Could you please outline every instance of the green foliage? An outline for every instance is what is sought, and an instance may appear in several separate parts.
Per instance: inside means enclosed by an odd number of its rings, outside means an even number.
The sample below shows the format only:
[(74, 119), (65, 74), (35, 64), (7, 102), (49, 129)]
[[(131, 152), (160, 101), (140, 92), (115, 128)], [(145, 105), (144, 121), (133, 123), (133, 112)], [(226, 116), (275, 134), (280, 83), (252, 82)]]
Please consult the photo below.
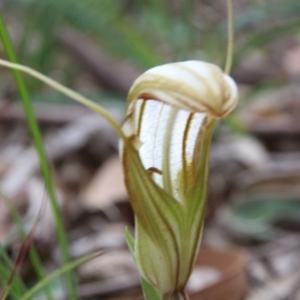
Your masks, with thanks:
[[(31, 132), (33, 141), (37, 152), (46, 187), (49, 197), (54, 219), (56, 230), (58, 240), (62, 256), (63, 262), (66, 264), (69, 260), (68, 248), (67, 243), (67, 238), (64, 229), (63, 221), (60, 212), (56, 198), (50, 168), (43, 144), (38, 124), (37, 123), (27, 90), (21, 73), (17, 70), (12, 70), (18, 87), (24, 110), (27, 120), (28, 126)], [(1, 15), (0, 16), (0, 35), (4, 48), (9, 60), (16, 63), (17, 61), (11, 42)], [(70, 299), (77, 299), (76, 292), (75, 281), (71, 272), (68, 272), (66, 278)], [(38, 274), (42, 279), (44, 276), (42, 265), (40, 265), (38, 269)], [(52, 299), (51, 294), (48, 292), (49, 299)]]
[(258, 240), (268, 240), (281, 235), (283, 232), (276, 225), (276, 221), (285, 220), (295, 221), (299, 220), (300, 212), (300, 204), (298, 200), (281, 197), (277, 195), (254, 195), (256, 194), (235, 200), (239, 200), (230, 207), (229, 216), (229, 225), (235, 232), (244, 237), (252, 238)]
[[(24, 9), (22, 13), (29, 17), (24, 26), (31, 29), (24, 40), (22, 51), (30, 46), (34, 32), (41, 39), (40, 48), (37, 52), (38, 56), (34, 55), (34, 60), (40, 63), (45, 62), (50, 60), (47, 56), (56, 49), (55, 44), (55, 33), (59, 31), (63, 26), (72, 26), (97, 37), (103, 46), (117, 55), (134, 61), (146, 68), (153, 66), (159, 63), (159, 59), (151, 47), (146, 38), (142, 36), (138, 29), (130, 19), (123, 14), (124, 6), (123, 1), (97, 0), (75, 1), (77, 0), (49, 0), (41, 1), (35, 0), (29, 1), (13, 0), (12, 5), (16, 4)], [(43, 72), (47, 71), (42, 68), (37, 69)], [(54, 58), (52, 54), (49, 58)]]
[[(151, 285), (142, 277), (141, 278), (141, 284), (145, 300), (161, 300), (161, 296), (159, 292), (156, 288)], [(134, 246), (135, 242), (133, 237), (129, 231), (128, 228), (125, 228), (125, 236), (127, 245), (134, 259)]]
[(67, 263), (62, 267), (50, 274), (42, 280), (36, 283), (37, 284), (30, 289), (29, 289), (26, 294), (21, 297), (20, 300), (31, 300), (34, 295), (38, 292), (43, 289), (53, 280), (65, 273), (68, 272), (72, 271), (77, 267), (98, 256), (102, 253), (101, 252), (97, 252), (95, 253), (89, 254), (82, 257), (73, 261)]
[[(9, 257), (3, 245), (0, 245), (0, 286), (5, 287), (6, 284), (10, 277), (11, 273), (13, 270), (14, 266)], [(26, 287), (18, 274), (17, 273), (15, 277), (14, 277), (9, 290), (8, 291), (8, 292), (13, 299), (18, 299), (23, 295), (26, 290)]]

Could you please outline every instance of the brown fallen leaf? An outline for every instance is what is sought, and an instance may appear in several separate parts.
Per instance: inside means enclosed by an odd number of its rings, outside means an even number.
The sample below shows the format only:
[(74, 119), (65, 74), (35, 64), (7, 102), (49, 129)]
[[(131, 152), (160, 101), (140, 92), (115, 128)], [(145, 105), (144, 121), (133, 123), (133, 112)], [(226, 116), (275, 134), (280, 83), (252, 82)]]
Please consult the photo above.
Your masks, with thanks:
[[(98, 133), (102, 135), (103, 139), (102, 143), (106, 142), (111, 145), (117, 144), (117, 139), (106, 121), (100, 118), (96, 115), (87, 115), (87, 116), (80, 118), (58, 130), (53, 134), (45, 138), (45, 148), (50, 161), (61, 158), (80, 148), (87, 143), (91, 136)], [(13, 200), (24, 188), (29, 180), (37, 171), (39, 167), (39, 161), (35, 149), (31, 146), (22, 152), (12, 163), (10, 167), (4, 175), (1, 184), (3, 191)], [(114, 115), (118, 115), (115, 111)]]
[(70, 253), (72, 257), (79, 257), (87, 253), (101, 249), (112, 249), (121, 248), (125, 246), (125, 240), (124, 233), (125, 223), (111, 223), (113, 224), (108, 224), (102, 227), (100, 232), (95, 232), (84, 236), (79, 238), (70, 244)]
[(123, 180), (123, 176), (121, 164), (118, 156), (113, 156), (104, 163), (100, 168), (85, 190), (83, 192), (81, 198), (82, 204), (85, 208), (90, 209), (99, 209), (103, 210), (114, 204), (117, 200), (123, 200), (127, 198), (127, 194), (125, 186)]

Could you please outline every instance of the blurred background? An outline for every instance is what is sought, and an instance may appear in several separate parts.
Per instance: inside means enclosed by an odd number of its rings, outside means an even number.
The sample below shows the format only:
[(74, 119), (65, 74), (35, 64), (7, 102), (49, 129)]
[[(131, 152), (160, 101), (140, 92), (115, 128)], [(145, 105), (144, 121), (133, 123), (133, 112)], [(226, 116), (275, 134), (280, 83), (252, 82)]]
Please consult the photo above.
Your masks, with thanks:
[[(202, 253), (188, 286), (192, 299), (253, 300), (300, 300), (300, 61), (300, 2), (296, 0), (240, 0), (234, 1), (235, 19), (235, 44), (232, 74), (240, 88), (240, 102), (237, 110), (217, 127), (212, 146), (210, 186)], [(204, 60), (224, 66), (227, 46), (226, 1), (190, 0), (117, 0), (1, 0), (0, 8), (12, 39), (19, 62), (37, 70), (89, 97), (105, 107), (121, 122), (124, 111), (126, 95), (135, 78), (145, 70), (156, 65), (181, 60)], [(105, 254), (79, 267), (75, 272), (81, 299), (133, 299), (140, 294), (139, 281), (134, 264), (125, 244), (123, 233), (125, 224), (133, 229), (133, 216), (123, 183), (118, 153), (118, 139), (106, 122), (85, 108), (77, 104), (32, 78), (25, 76), (26, 84), (43, 134), (44, 142), (52, 167), (58, 198), (69, 240), (71, 258), (99, 249), (105, 249)], [(37, 159), (14, 81), (9, 70), (0, 69), (0, 175), (1, 187), (21, 216), (25, 229), (29, 232), (38, 216), (41, 206), (45, 206), (42, 217), (33, 232), (33, 239), (47, 271), (54, 271), (61, 263), (50, 210), (45, 200), (46, 194)], [(0, 247), (13, 259), (20, 249), (20, 234), (4, 201), (0, 201)], [(25, 257), (20, 270), (21, 276), (29, 285), (37, 281), (30, 260)], [(50, 284), (56, 299), (67, 299), (62, 279), (56, 279)], [(0, 286), (4, 286), (6, 280), (0, 268)], [(0, 45), (0, 56), (5, 57), (2, 45)], [(33, 299), (44, 299), (42, 292)]]

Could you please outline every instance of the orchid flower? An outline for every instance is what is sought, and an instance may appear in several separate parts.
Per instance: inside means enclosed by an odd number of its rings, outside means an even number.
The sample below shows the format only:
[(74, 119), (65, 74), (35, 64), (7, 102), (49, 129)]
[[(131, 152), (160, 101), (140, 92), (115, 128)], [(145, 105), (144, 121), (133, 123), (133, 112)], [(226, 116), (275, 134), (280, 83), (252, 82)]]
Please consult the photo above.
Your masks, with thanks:
[(126, 119), (122, 129), (129, 142), (122, 142), (121, 153), (125, 182), (136, 218), (134, 255), (141, 275), (162, 293), (166, 299), (180, 296), (184, 299), (184, 290), (191, 273), (200, 242), (205, 209), (210, 141), (215, 121), (228, 115), (236, 106), (238, 96), (236, 84), (230, 77), (222, 72), (220, 68), (212, 64), (198, 61), (187, 61), (158, 66), (147, 71), (136, 80), (130, 90), (127, 101)]
[(187, 299), (184, 290), (191, 273), (201, 238), (206, 200), (210, 143), (215, 121), (228, 115), (236, 107), (238, 96), (237, 87), (233, 80), (215, 65), (199, 61), (190, 61), (167, 64), (150, 69), (140, 76), (134, 83), (128, 95), (125, 121), (122, 128), (104, 109), (78, 93), (27, 67), (1, 60), (0, 65), (25, 72), (43, 81), (66, 95), (96, 111), (109, 122), (121, 138), (121, 153), (125, 182), (135, 215), (135, 242), (133, 253), (142, 277), (159, 291), (164, 299)]
[[(205, 210), (209, 163), (209, 152), (214, 125), (217, 119), (224, 118), (236, 107), (238, 99), (237, 85), (228, 74), (231, 66), (233, 38), (232, 5), (231, 0), (227, 0), (228, 6), (228, 29), (229, 37), (225, 73), (216, 65), (199, 61), (190, 61), (167, 64), (150, 69), (137, 78), (128, 94), (125, 119), (122, 129), (114, 118), (103, 108), (85, 97), (49, 78), (27, 67), (0, 59), (0, 65), (27, 73), (95, 111), (109, 122), (121, 139), (120, 150), (126, 185), (135, 216), (135, 241), (130, 240), (129, 243), (143, 281), (160, 293), (158, 299), (169, 300), (181, 300), (188, 299), (185, 288), (194, 264), (201, 238)], [(150, 296), (146, 300), (154, 300)], [(127, 240), (133, 238), (127, 235)]]

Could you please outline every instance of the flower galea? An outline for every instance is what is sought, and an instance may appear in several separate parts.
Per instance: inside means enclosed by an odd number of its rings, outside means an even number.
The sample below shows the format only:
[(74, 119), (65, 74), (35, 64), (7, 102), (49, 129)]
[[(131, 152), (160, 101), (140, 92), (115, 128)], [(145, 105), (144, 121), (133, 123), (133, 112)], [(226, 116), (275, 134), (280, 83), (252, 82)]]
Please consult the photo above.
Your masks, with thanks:
[(200, 242), (204, 216), (208, 175), (209, 153), (211, 138), (215, 121), (228, 115), (236, 107), (238, 94), (235, 82), (216, 65), (199, 61), (187, 61), (158, 66), (147, 71), (134, 82), (127, 99), (126, 118), (123, 127), (123, 131), (127, 138), (121, 145), (121, 153), (126, 185), (136, 220), (134, 254), (141, 276), (160, 291), (165, 297), (184, 298), (184, 289), (191, 273)]

